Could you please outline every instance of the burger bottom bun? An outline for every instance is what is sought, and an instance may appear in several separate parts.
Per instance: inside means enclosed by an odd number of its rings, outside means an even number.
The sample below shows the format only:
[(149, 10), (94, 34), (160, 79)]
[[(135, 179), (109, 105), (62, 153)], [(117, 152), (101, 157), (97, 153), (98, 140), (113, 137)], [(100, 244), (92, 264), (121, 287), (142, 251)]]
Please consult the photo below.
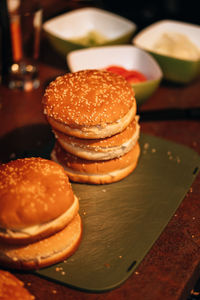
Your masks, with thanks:
[(0, 270), (0, 299), (3, 300), (8, 300), (12, 299), (17, 300), (31, 300), (35, 299), (35, 297), (29, 293), (29, 291), (24, 287), (24, 283), (21, 281), (19, 279), (9, 272), (2, 270)]
[(89, 161), (83, 160), (72, 155), (66, 152), (57, 144), (55, 146), (51, 154), (51, 158), (55, 161), (63, 166), (67, 173), (71, 181), (83, 183), (98, 184), (106, 184), (115, 182), (121, 180), (127, 176), (136, 168), (138, 161), (140, 153), (140, 148), (139, 143), (135, 143), (137, 144), (127, 153), (123, 156), (113, 159), (105, 161)]
[(80, 125), (76, 127), (75, 125), (71, 126), (67, 124), (63, 123), (62, 123), (51, 117), (47, 116), (47, 120), (51, 126), (53, 128), (65, 134), (73, 136), (79, 138), (92, 139), (96, 139), (108, 137), (118, 133), (124, 130), (131, 122), (135, 117), (136, 115), (136, 102), (134, 102), (132, 107), (130, 109), (127, 114), (120, 119), (112, 123), (104, 124), (99, 124), (91, 126), (83, 126), (85, 125), (80, 126)]
[(46, 267), (59, 262), (65, 259), (73, 254), (77, 249), (79, 245), (81, 239), (82, 233), (82, 222), (78, 213), (73, 220), (62, 230), (51, 236), (35, 243), (32, 243), (25, 246), (14, 246), (6, 244), (0, 244), (0, 264), (5, 267), (14, 269), (29, 270), (40, 269), (38, 268)]

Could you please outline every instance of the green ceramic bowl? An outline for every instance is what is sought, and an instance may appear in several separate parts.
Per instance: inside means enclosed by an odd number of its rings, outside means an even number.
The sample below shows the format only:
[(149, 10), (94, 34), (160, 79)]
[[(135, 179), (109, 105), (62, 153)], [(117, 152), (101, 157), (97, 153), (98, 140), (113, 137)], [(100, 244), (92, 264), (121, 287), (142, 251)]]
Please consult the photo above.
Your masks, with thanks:
[(106, 45), (121, 44), (130, 42), (136, 29), (136, 24), (120, 16), (101, 9), (89, 7), (87, 8), (81, 8), (63, 14), (47, 21), (43, 24), (43, 28), (46, 35), (52, 46), (60, 53), (65, 56), (68, 53), (73, 50)]
[(159, 87), (161, 80), (161, 76), (160, 78), (149, 80), (145, 82), (134, 84), (132, 84), (132, 86), (135, 92), (137, 103), (139, 105), (143, 104), (157, 89)]
[[(199, 75), (200, 71), (200, 26), (189, 24), (182, 22), (168, 20), (164, 20), (155, 23), (146, 28), (140, 32), (133, 38), (132, 43), (136, 46), (140, 48), (149, 52), (155, 59), (159, 64), (163, 72), (163, 76), (166, 80), (174, 82), (183, 84), (188, 83), (195, 79)], [(181, 35), (189, 39), (199, 50), (199, 57), (192, 59), (190, 55), (187, 59), (173, 56), (173, 54), (168, 55), (159, 53), (159, 49), (155, 47), (156, 43), (162, 35), (166, 33), (172, 37), (172, 34), (177, 35)], [(184, 48), (180, 40), (180, 50), (182, 52)], [(177, 42), (179, 40), (176, 36)]]
[(69, 68), (71, 72), (73, 72), (85, 69), (104, 69), (109, 66), (114, 65), (120, 66), (125, 68), (129, 70), (136, 70), (141, 72), (147, 77), (147, 81), (139, 83), (131, 84), (135, 92), (137, 104), (139, 105), (145, 102), (156, 90), (159, 86), (163, 75), (161, 69), (158, 64), (151, 55), (142, 50), (131, 45), (115, 45), (111, 46), (97, 47), (73, 51), (67, 55), (67, 63)]

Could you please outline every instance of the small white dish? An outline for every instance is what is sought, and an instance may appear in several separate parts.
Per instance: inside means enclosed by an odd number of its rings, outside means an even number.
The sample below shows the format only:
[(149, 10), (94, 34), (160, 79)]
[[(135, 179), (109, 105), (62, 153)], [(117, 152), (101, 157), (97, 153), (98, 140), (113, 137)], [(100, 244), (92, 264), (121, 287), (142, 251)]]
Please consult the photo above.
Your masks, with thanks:
[(136, 31), (136, 24), (128, 19), (102, 9), (90, 7), (87, 7), (74, 10), (63, 14), (47, 21), (43, 24), (43, 28), (46, 35), (50, 42), (61, 54), (66, 55), (70, 50), (85, 48), (93, 46), (99, 46), (109, 44), (120, 44), (130, 42), (134, 32)]
[[(194, 79), (200, 72), (200, 26), (187, 23), (183, 22), (168, 20), (163, 20), (155, 23), (147, 27), (138, 33), (132, 40), (132, 44), (144, 50), (150, 52), (157, 61), (161, 67), (163, 71), (163, 75), (165, 79), (179, 83), (188, 83)], [(168, 54), (164, 54), (154, 47), (163, 36), (163, 34), (173, 37), (176, 43), (180, 36), (187, 39), (192, 43), (199, 49), (199, 59), (198, 57), (194, 59), (190, 54), (188, 58), (183, 57), (181, 53), (185, 47), (185, 44), (180, 43), (175, 47), (180, 50), (178, 51), (176, 56), (172, 55), (172, 51)], [(169, 46), (171, 47), (173, 41), (170, 40)]]
[(104, 69), (112, 65), (119, 66), (123, 67), (128, 70), (134, 70), (138, 71), (142, 73), (147, 77), (147, 81), (136, 83), (131, 84), (134, 90), (136, 95), (136, 99), (138, 104), (142, 104), (146, 100), (155, 92), (159, 85), (162, 79), (163, 74), (161, 69), (158, 64), (151, 55), (140, 49), (131, 45), (116, 45), (112, 46), (97, 47), (79, 50), (71, 51), (67, 56), (67, 63), (70, 71), (73, 72), (86, 69)]

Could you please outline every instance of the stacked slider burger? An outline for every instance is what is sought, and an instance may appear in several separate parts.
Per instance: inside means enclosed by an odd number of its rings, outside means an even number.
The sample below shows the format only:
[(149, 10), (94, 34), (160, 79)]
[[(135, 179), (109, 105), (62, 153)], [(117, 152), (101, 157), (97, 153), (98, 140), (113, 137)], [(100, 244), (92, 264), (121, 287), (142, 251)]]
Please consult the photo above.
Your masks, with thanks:
[(56, 143), (51, 156), (53, 160), (61, 164), (65, 169), (71, 181), (96, 184), (111, 183), (122, 179), (132, 172), (136, 167), (140, 153), (140, 149), (138, 141), (140, 128), (138, 122), (138, 117), (136, 114), (136, 102), (133, 89), (129, 84), (122, 76), (103, 70), (84, 70), (57, 77), (47, 88), (43, 98), (44, 112), (50, 125), (51, 125), (56, 137)]
[(35, 269), (51, 265), (60, 261), (71, 255), (77, 248), (81, 239), (82, 229), (81, 219), (78, 212), (79, 208), (79, 203), (77, 198), (73, 192), (66, 173), (60, 165), (52, 161), (40, 158), (30, 158), (18, 159), (5, 164), (0, 165), (0, 265), (7, 267), (18, 269)]

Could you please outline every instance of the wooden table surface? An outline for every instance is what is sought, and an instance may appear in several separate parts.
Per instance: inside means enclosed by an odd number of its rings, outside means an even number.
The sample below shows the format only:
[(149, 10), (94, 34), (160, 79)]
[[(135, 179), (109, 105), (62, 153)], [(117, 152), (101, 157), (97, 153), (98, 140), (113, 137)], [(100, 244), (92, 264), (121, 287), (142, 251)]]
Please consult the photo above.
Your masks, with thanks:
[[(12, 272), (23, 281), (28, 290), (39, 300), (48, 299), (56, 300), (67, 299), (127, 300), (131, 299), (144, 300), (171, 300), (186, 299), (199, 276), (200, 244), (200, 175), (198, 175), (180, 206), (161, 235), (132, 276), (119, 287), (111, 291), (100, 294), (87, 293), (71, 289), (65, 286), (39, 277), (30, 273)], [(39, 144), (48, 142), (49, 127), (42, 112), (41, 101), (46, 85), (57, 76), (67, 72), (66, 60), (53, 51), (46, 41), (42, 41), (41, 56), (39, 65), (41, 84), (39, 88), (31, 92), (13, 91), (0, 84), (0, 162), (15, 158), (18, 153), (26, 154), (22, 150), (33, 146), (39, 139)], [(200, 154), (200, 119), (192, 120), (183, 119), (175, 120), (159, 120), (145, 121), (141, 119), (141, 131), (188, 146)], [(156, 92), (140, 109), (141, 113), (146, 110), (177, 108), (181, 109), (190, 108), (197, 108), (200, 104), (200, 78), (188, 85), (181, 86), (163, 82)]]

